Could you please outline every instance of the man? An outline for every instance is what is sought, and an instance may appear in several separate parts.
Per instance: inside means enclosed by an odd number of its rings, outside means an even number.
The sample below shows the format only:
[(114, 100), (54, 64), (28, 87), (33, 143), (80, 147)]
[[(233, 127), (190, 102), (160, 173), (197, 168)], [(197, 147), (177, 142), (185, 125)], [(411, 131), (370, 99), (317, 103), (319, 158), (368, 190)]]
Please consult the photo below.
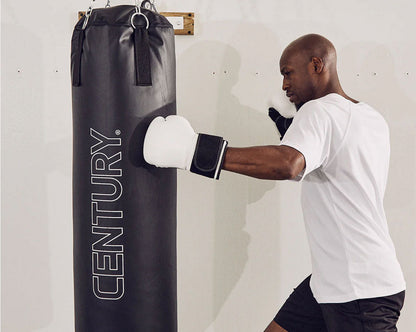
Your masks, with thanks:
[(148, 162), (160, 167), (178, 167), (203, 175), (218, 179), (221, 169), (259, 178), (281, 180), (290, 179), (302, 182), (302, 206), (312, 259), (312, 275), (305, 279), (293, 292), (267, 328), (265, 332), (316, 332), (320, 331), (337, 332), (397, 331), (396, 325), (404, 300), (405, 281), (389, 234), (383, 206), (383, 198), (386, 186), (390, 151), (388, 127), (381, 115), (368, 105), (348, 97), (341, 88), (336, 69), (336, 51), (331, 42), (319, 35), (311, 34), (295, 40), (284, 51), (280, 60), (280, 69), (283, 76), (283, 90), (298, 110), (293, 122), (284, 135), (281, 145), (241, 148), (227, 148), (227, 142), (220, 137), (195, 133), (187, 121), (180, 117), (157, 118), (150, 124), (144, 143), (144, 156)]

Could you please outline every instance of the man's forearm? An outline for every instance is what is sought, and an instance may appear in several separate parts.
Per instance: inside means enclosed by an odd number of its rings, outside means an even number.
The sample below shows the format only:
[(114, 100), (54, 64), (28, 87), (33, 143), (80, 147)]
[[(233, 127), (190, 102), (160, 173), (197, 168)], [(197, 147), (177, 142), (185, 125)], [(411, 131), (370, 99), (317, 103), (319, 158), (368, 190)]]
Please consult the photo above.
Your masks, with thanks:
[(304, 167), (304, 159), (301, 153), (287, 146), (257, 146), (259, 147), (235, 148), (228, 148), (226, 154), (224, 162), (223, 169), (229, 171), (257, 178), (263, 179), (280, 180), (293, 179)]

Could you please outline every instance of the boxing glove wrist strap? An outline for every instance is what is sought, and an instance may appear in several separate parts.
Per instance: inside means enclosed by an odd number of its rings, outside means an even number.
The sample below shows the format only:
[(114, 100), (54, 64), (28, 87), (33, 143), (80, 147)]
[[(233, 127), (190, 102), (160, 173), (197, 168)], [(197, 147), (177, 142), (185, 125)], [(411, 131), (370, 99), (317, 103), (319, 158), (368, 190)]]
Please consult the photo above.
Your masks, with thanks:
[(219, 177), (225, 156), (225, 153), (228, 142), (222, 138), (222, 137), (204, 134), (199, 134), (194, 154), (191, 165), (190, 171), (197, 174), (215, 179), (219, 179)]

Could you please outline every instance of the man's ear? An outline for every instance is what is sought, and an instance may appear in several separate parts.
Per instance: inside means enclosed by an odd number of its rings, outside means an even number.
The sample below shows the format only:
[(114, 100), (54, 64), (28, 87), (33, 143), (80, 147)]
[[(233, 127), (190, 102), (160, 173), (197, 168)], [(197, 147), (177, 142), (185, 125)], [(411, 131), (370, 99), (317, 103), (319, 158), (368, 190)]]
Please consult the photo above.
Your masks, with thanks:
[(318, 74), (320, 74), (324, 69), (324, 63), (322, 59), (317, 57), (312, 57), (312, 61), (311, 59), (314, 69), (314, 71)]

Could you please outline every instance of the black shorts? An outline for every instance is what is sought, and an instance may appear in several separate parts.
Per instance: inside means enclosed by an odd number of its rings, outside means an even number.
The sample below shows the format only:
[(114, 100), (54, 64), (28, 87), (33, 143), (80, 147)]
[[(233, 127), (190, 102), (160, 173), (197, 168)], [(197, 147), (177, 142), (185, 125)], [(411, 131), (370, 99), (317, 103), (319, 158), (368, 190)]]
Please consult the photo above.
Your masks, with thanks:
[(286, 301), (273, 320), (289, 332), (393, 332), (397, 331), (396, 324), (403, 306), (405, 295), (404, 291), (390, 296), (355, 300), (350, 302), (342, 303), (318, 304), (314, 297), (310, 288), (310, 275), (296, 288)]

